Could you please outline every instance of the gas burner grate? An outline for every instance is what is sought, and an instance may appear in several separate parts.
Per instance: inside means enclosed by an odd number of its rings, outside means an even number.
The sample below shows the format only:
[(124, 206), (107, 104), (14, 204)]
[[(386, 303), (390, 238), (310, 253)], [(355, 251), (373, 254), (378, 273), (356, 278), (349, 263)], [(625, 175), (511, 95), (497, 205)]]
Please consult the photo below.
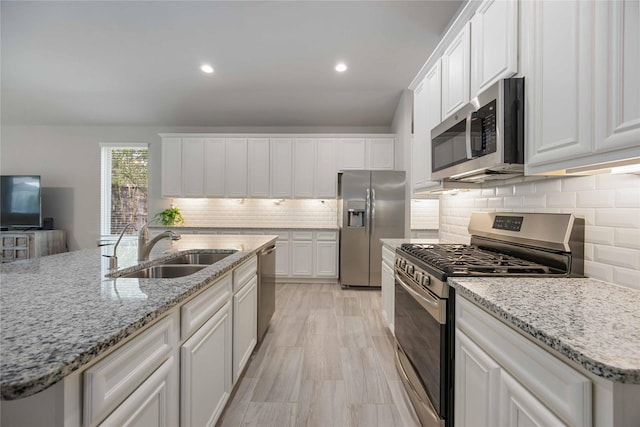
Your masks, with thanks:
[(552, 273), (550, 267), (504, 254), (481, 249), (475, 246), (458, 244), (401, 244), (401, 250), (449, 275), (455, 275), (459, 276), (468, 275), (480, 276), (485, 275), (543, 275)]

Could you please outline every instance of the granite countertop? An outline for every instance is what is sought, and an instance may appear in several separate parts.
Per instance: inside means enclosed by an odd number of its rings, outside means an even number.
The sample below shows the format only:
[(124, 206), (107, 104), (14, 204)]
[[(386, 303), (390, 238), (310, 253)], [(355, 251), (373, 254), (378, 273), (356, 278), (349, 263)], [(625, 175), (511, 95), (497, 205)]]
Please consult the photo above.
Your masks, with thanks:
[(587, 278), (458, 278), (454, 277), (447, 280), (454, 287), (457, 293), (486, 309), (508, 324), (512, 325), (544, 346), (550, 347), (593, 374), (614, 382), (640, 384), (640, 291), (635, 290)]
[(155, 224), (149, 226), (150, 229), (167, 229), (180, 231), (181, 230), (189, 231), (200, 230), (209, 230), (207, 229), (216, 230), (337, 230), (339, 229), (337, 225), (331, 226), (316, 226), (318, 225), (305, 226), (297, 225), (293, 227), (291, 226), (264, 226), (260, 225), (244, 226), (180, 226), (182, 225), (174, 226), (166, 226)]
[[(101, 256), (113, 254), (113, 246), (82, 250), (0, 265), (0, 390), (3, 401), (30, 396), (51, 386), (177, 305), (276, 239), (278, 236), (216, 235), (185, 235), (178, 241), (161, 240), (155, 247), (148, 262), (141, 264), (153, 264), (183, 251), (198, 252), (234, 249), (238, 251), (224, 259), (192, 275), (174, 279), (154, 279), (108, 278), (108, 258)], [(118, 249), (119, 270), (137, 270), (137, 241), (122, 241)]]

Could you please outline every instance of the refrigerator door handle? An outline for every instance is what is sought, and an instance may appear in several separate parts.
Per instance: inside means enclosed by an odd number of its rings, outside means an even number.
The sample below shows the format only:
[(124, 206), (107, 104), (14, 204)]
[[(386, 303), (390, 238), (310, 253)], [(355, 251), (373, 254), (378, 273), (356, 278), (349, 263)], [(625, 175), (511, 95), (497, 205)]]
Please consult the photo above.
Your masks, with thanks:
[(374, 236), (375, 230), (375, 188), (371, 189), (370, 210), (370, 234)]
[(367, 235), (371, 235), (371, 231), (370, 227), (371, 223), (370, 219), (371, 219), (370, 215), (371, 207), (371, 195), (370, 188), (366, 188), (366, 205), (365, 210), (366, 208), (365, 220), (364, 218), (366, 230), (365, 231)]

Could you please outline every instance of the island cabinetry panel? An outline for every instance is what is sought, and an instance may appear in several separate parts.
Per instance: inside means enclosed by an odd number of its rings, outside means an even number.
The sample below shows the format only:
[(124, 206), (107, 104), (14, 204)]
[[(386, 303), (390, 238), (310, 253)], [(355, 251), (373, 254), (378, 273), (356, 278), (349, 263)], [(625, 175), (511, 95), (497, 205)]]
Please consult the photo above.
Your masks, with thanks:
[(381, 282), (381, 301), (383, 317), (384, 317), (391, 332), (394, 333), (394, 320), (395, 288), (395, 274), (394, 270), (395, 260), (395, 253), (393, 249), (383, 244), (382, 249)]
[[(478, 425), (478, 414), (491, 425), (555, 425), (592, 426), (592, 384), (591, 380), (529, 340), (525, 338), (492, 316), (462, 297), (456, 296), (456, 328), (455, 393), (456, 423), (462, 425)], [(482, 390), (491, 391), (499, 400), (485, 400), (475, 392)], [(496, 386), (500, 390), (496, 396)]]
[[(178, 330), (179, 316), (174, 313), (159, 322), (89, 369), (84, 374), (83, 425), (94, 426), (101, 422), (107, 415), (118, 407), (125, 405), (116, 418), (120, 419), (130, 413), (131, 403), (129, 399), (139, 403), (148, 399), (156, 399), (168, 391), (173, 396), (177, 395), (177, 384), (174, 380), (177, 373), (177, 365), (172, 362), (163, 369), (162, 373), (151, 381), (154, 386), (146, 386), (144, 395), (132, 395), (133, 391), (142, 385), (166, 361), (171, 357), (178, 341)], [(170, 423), (177, 421), (177, 402), (169, 400), (163, 408), (166, 412), (163, 417)], [(157, 387), (167, 387), (166, 391), (158, 392)]]
[(244, 263), (234, 271), (233, 284), (234, 291), (233, 300), (233, 359), (232, 382), (235, 384), (246, 366), (257, 342), (257, 259), (255, 256)]

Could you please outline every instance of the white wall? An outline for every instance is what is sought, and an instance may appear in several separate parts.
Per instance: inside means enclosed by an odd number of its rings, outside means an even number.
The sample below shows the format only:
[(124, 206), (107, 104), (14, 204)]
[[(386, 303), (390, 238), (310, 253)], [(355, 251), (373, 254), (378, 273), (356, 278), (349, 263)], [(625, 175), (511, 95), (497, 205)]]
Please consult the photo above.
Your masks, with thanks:
[(408, 183), (405, 196), (407, 201), (405, 209), (405, 236), (410, 236), (411, 208), (410, 204), (411, 196), (411, 178), (410, 174), (411, 168), (411, 162), (410, 158), (412, 135), (412, 114), (413, 104), (412, 91), (408, 90), (404, 90), (396, 108), (392, 122), (391, 130), (395, 135), (394, 169), (406, 171), (406, 182)]
[(334, 128), (260, 127), (225, 128), (145, 127), (94, 127), (2, 126), (0, 138), (0, 170), (2, 174), (37, 174), (42, 176), (43, 194), (43, 216), (54, 218), (56, 228), (67, 230), (69, 250), (95, 247), (99, 237), (100, 203), (100, 142), (149, 142), (149, 213), (156, 212), (169, 205), (169, 201), (160, 197), (160, 174), (161, 140), (157, 133), (186, 132), (259, 133), (390, 133), (390, 128), (365, 127), (351, 128), (338, 127)]
[(585, 177), (553, 178), (539, 181), (493, 187), (450, 195), (442, 195), (440, 199), (440, 239), (453, 242), (468, 243), (469, 237), (467, 229), (471, 211), (541, 212), (558, 213), (572, 213), (585, 219), (585, 275), (594, 278), (640, 290), (640, 175), (599, 175)]

